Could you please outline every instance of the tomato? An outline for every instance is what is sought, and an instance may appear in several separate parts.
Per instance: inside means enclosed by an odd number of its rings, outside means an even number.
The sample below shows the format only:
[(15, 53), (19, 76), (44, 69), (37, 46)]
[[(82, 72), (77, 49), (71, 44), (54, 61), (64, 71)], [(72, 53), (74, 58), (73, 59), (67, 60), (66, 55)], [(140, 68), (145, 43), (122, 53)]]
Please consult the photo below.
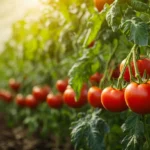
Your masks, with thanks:
[[(146, 58), (142, 58), (144, 59), (140, 58), (142, 59), (137, 60), (137, 64), (139, 71), (139, 72), (141, 76), (142, 77), (145, 71), (149, 77), (150, 75), (150, 59)], [(124, 74), (124, 78), (128, 83), (130, 80), (130, 78), (128, 66), (125, 70)], [(121, 72), (125, 63), (125, 60), (123, 60), (120, 65), (120, 72)], [(133, 75), (135, 76), (135, 71), (134, 67), (133, 62), (131, 62), (131, 66)]]
[(125, 100), (128, 106), (133, 112), (141, 114), (145, 114), (150, 113), (150, 84), (144, 83), (146, 84), (142, 83), (144, 84), (138, 84), (133, 82), (131, 83), (126, 87), (125, 92)]
[(21, 84), (13, 78), (12, 77), (9, 81), (9, 85), (11, 89), (17, 92), (20, 88), (20, 86)]
[(88, 101), (90, 104), (92, 106), (96, 108), (96, 107), (103, 108), (103, 106), (101, 102), (101, 96), (102, 90), (99, 88), (95, 86), (94, 86), (90, 88), (88, 92)]
[(115, 68), (117, 69), (114, 69), (111, 76), (112, 78), (116, 78), (117, 79), (119, 77), (120, 73), (119, 67)]
[(101, 94), (101, 98), (102, 104), (104, 107), (106, 109), (111, 112), (120, 112), (126, 110), (128, 108), (125, 102), (124, 95), (124, 90), (115, 89), (111, 87), (108, 87), (104, 89)]
[(44, 101), (45, 101), (48, 94), (50, 90), (50, 87), (46, 86), (42, 87), (43, 88), (36, 86), (34, 86), (32, 90), (32, 94), (39, 102)]
[(9, 91), (1, 90), (0, 93), (0, 99), (4, 100), (5, 102), (9, 102), (8, 103), (13, 101), (13, 97), (11, 93)]
[(51, 93), (49, 94), (48, 94), (47, 98), (47, 102), (49, 106), (49, 107), (57, 109), (61, 108), (63, 105), (63, 96), (60, 94), (54, 95)]
[(95, 42), (96, 41), (92, 41), (88, 46), (88, 48), (90, 48), (94, 46)]
[(56, 87), (59, 92), (63, 93), (66, 89), (68, 85), (68, 80), (58, 80), (56, 83)]
[(46, 85), (42, 87), (43, 95), (44, 95), (44, 99), (45, 101), (47, 96), (51, 90), (51, 88), (47, 85)]
[(99, 84), (99, 83), (103, 76), (103, 74), (101, 74), (97, 72), (91, 76), (90, 77), (90, 81), (92, 85), (94, 85)]
[(104, 7), (105, 3), (109, 4), (110, 6), (111, 2), (112, 4), (114, 0), (94, 0), (94, 3), (95, 7), (99, 10), (97, 11), (101, 11)]
[(74, 108), (79, 108), (83, 106), (87, 103), (87, 93), (88, 91), (86, 85), (83, 85), (83, 86), (80, 92), (80, 96), (77, 102), (76, 102), (75, 98), (76, 100), (76, 95), (74, 90), (73, 90), (69, 85), (65, 91), (63, 96), (65, 104), (66, 104), (71, 107)]
[(16, 99), (16, 104), (21, 107), (24, 107), (25, 105), (25, 99), (22, 94), (17, 94)]
[(38, 104), (38, 102), (34, 96), (30, 94), (31, 95), (27, 95), (25, 99), (25, 103), (27, 107), (31, 108), (35, 108)]

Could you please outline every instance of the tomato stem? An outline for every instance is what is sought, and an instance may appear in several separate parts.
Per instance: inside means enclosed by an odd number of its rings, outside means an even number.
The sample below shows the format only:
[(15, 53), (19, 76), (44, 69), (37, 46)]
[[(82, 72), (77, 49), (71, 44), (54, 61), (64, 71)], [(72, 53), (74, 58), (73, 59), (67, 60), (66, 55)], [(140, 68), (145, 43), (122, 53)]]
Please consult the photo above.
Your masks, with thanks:
[(135, 44), (132, 49), (133, 55), (133, 62), (135, 70), (135, 76), (138, 80), (140, 84), (142, 81), (139, 71), (136, 59), (136, 55), (138, 47), (139, 46)]
[(145, 137), (148, 144), (148, 148), (150, 148), (150, 141), (149, 132), (147, 128), (146, 119), (146, 115), (142, 115), (143, 118), (144, 128)]
[(103, 86), (106, 79), (108, 75), (107, 72), (108, 74), (108, 69), (112, 59), (117, 49), (118, 45), (118, 40), (114, 40), (114, 45), (115, 45), (111, 54), (108, 60), (105, 68), (104, 75), (100, 83), (100, 88), (103, 89)]
[(125, 60), (125, 63), (122, 70), (118, 79), (117, 87), (118, 89), (122, 89), (122, 85), (121, 84), (125, 70), (128, 65), (130, 62), (130, 61), (132, 54), (132, 48), (130, 52), (128, 55)]

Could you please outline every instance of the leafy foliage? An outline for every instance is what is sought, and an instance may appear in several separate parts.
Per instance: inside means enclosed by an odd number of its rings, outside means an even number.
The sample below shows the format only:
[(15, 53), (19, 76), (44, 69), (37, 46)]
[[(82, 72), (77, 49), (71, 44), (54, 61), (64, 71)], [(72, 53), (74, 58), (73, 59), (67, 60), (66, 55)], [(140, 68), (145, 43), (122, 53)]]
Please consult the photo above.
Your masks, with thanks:
[(72, 130), (71, 135), (72, 141), (75, 145), (75, 149), (84, 148), (86, 149), (86, 144), (92, 150), (104, 150), (105, 147), (104, 142), (105, 136), (107, 132), (108, 134), (109, 128), (105, 121), (99, 117), (101, 111), (99, 110), (98, 110), (92, 113), (85, 115), (86, 114), (82, 114), (82, 117), (77, 121), (73, 122), (71, 128)]
[(70, 76), (69, 82), (71, 86), (72, 86), (76, 93), (77, 97), (79, 97), (81, 87), (82, 87), (83, 82), (86, 82), (91, 74), (91, 72), (95, 72), (99, 67), (98, 56), (100, 52), (100, 46), (102, 46), (98, 43), (96, 46), (90, 49), (86, 49), (84, 54), (81, 58), (80, 57), (70, 70), (69, 73), (69, 78)]
[(141, 116), (133, 113), (132, 115), (128, 117), (124, 124), (122, 126), (123, 132), (125, 132), (127, 134), (122, 141), (123, 144), (125, 145), (124, 150), (142, 150), (142, 149), (144, 142), (143, 143), (144, 139), (144, 125), (142, 121), (141, 120)]
[(129, 40), (134, 42), (136, 44), (142, 46), (147, 46), (148, 44), (149, 32), (148, 25), (141, 20), (140, 18), (135, 18), (135, 17), (129, 20), (127, 20), (121, 25), (123, 30), (123, 33), (126, 34)]

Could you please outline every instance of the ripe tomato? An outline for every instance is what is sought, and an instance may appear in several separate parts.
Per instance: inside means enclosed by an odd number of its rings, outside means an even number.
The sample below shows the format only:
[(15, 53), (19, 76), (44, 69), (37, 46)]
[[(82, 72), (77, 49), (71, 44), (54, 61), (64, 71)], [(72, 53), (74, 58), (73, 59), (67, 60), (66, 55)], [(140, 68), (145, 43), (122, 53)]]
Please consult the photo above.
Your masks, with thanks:
[(46, 86), (42, 87), (43, 88), (36, 86), (34, 86), (32, 90), (32, 94), (36, 99), (37, 100), (40, 102), (43, 101), (45, 101), (48, 94), (50, 90), (50, 87)]
[(145, 114), (150, 113), (150, 84), (144, 83), (146, 84), (138, 84), (133, 82), (131, 83), (126, 87), (125, 92), (125, 100), (129, 108), (134, 112), (141, 114)]
[(94, 86), (90, 88), (88, 92), (88, 101), (90, 104), (92, 106), (96, 108), (96, 107), (103, 108), (103, 106), (101, 102), (101, 96), (102, 90), (99, 88)]
[(38, 102), (34, 96), (32, 95), (27, 95), (25, 99), (25, 103), (27, 107), (31, 108), (35, 108), (38, 104)]
[[(144, 73), (145, 70), (148, 76), (150, 76), (150, 59), (146, 58), (141, 59), (137, 60), (137, 64), (139, 71), (139, 72), (141, 76), (142, 77)], [(124, 78), (128, 83), (130, 80), (130, 78), (128, 66), (125, 70), (124, 74)], [(120, 72), (121, 72), (125, 63), (125, 60), (123, 60), (120, 65)], [(131, 66), (133, 75), (135, 76), (135, 71), (134, 67), (133, 62), (131, 62)]]
[(99, 84), (99, 83), (103, 76), (103, 74), (101, 74), (97, 72), (90, 77), (90, 81), (92, 85), (96, 85)]
[(49, 106), (49, 107), (57, 109), (61, 108), (63, 104), (63, 96), (60, 94), (54, 95), (50, 93), (51, 94), (48, 94), (47, 98), (47, 102)]
[(56, 83), (56, 87), (59, 92), (63, 93), (66, 89), (68, 85), (68, 80), (58, 80)]
[(69, 106), (73, 108), (79, 108), (83, 106), (87, 103), (87, 93), (88, 91), (86, 85), (83, 85), (82, 90), (81, 88), (80, 96), (77, 102), (76, 102), (75, 98), (76, 100), (76, 95), (74, 90), (69, 86), (67, 88), (64, 93), (63, 98), (64, 98), (64, 102)]
[(5, 102), (9, 102), (8, 103), (13, 101), (13, 97), (11, 93), (9, 91), (1, 90), (0, 93), (0, 99), (4, 100)]
[(119, 77), (120, 73), (119, 67), (115, 68), (117, 69), (114, 69), (111, 76), (112, 78), (116, 78), (117, 79)]
[(11, 89), (17, 92), (20, 88), (20, 83), (18, 82), (13, 78), (12, 77), (9, 81), (9, 85)]
[(16, 99), (16, 104), (21, 107), (24, 107), (25, 105), (25, 99), (22, 94), (17, 94)]
[(90, 48), (94, 46), (95, 42), (96, 41), (92, 41), (88, 46), (88, 48)]
[(47, 85), (46, 85), (42, 87), (43, 95), (44, 95), (44, 99), (45, 101), (47, 96), (51, 90), (51, 88)]
[(112, 3), (113, 3), (114, 0), (94, 0), (95, 7), (99, 10), (97, 11), (101, 11), (103, 8), (105, 4), (106, 3), (110, 5)]
[(126, 110), (128, 108), (125, 102), (124, 95), (124, 90), (120, 90), (112, 88), (113, 87), (108, 87), (104, 89), (101, 94), (101, 100), (104, 107), (106, 109), (112, 112), (120, 112)]

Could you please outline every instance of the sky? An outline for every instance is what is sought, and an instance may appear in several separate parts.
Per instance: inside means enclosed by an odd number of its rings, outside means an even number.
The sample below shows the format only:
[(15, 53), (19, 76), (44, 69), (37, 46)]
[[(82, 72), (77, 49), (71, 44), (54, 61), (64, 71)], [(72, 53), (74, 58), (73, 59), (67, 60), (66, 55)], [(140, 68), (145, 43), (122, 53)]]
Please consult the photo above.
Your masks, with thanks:
[(4, 42), (8, 39), (11, 33), (11, 27), (12, 23), (13, 23), (18, 20), (22, 17), (23, 17), (26, 11), (31, 8), (36, 6), (37, 4), (38, 6), (38, 0), (0, 0), (0, 51), (4, 50), (3, 49)]

